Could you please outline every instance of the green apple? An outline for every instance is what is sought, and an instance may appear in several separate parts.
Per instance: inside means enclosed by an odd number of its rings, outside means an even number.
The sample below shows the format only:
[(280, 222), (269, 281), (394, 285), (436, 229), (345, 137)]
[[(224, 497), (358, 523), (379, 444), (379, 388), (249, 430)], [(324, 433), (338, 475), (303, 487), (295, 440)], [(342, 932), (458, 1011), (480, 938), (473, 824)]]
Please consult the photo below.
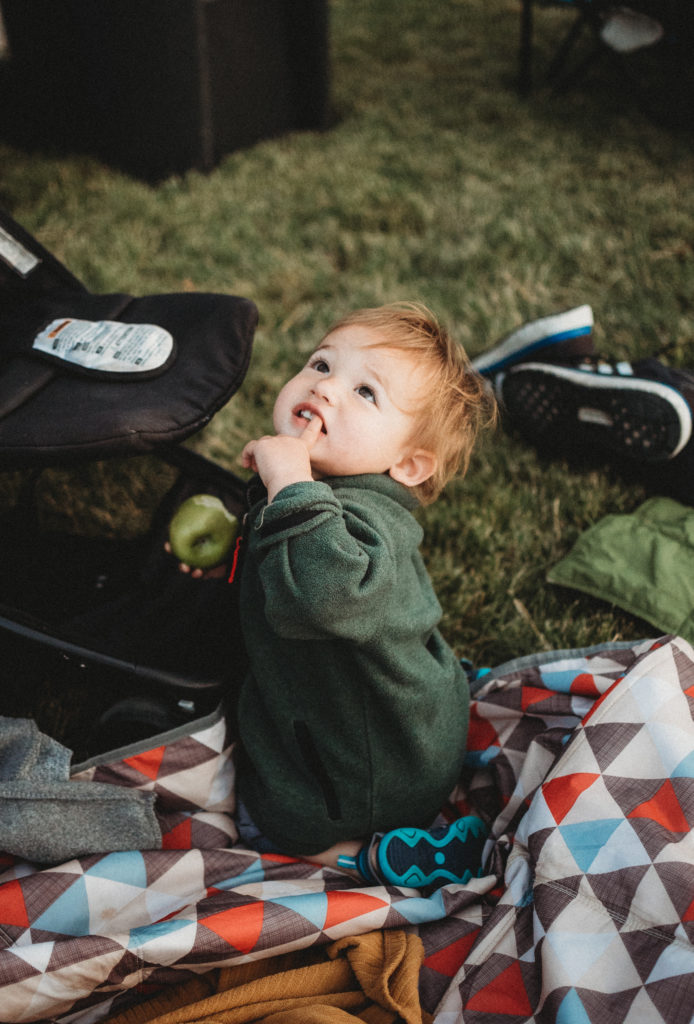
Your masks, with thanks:
[(169, 541), (171, 549), (176, 558), (193, 568), (209, 569), (222, 563), (227, 556), (235, 540), (239, 530), (239, 523), (237, 517), (230, 513), (218, 497), (207, 494), (195, 494), (182, 503), (172, 518), (169, 528)]

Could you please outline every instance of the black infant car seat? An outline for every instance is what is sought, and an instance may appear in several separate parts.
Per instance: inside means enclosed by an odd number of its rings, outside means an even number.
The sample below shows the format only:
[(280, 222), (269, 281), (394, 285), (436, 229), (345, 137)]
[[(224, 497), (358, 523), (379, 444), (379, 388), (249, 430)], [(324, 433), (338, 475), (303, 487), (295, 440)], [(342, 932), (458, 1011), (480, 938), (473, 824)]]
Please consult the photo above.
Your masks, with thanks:
[[(219, 494), (232, 512), (241, 513), (246, 486), (235, 475), (179, 444), (202, 428), (237, 390), (247, 370), (258, 313), (252, 301), (232, 295), (187, 293), (135, 297), (124, 294), (94, 294), (10, 216), (0, 210), (0, 560), (0, 714), (30, 714), (44, 730), (56, 734), (55, 719), (64, 726), (60, 740), (87, 757), (208, 713), (232, 691), (243, 661), (236, 633), (232, 589), (220, 581), (192, 581), (163, 549), (170, 516), (186, 495), (201, 491)], [(41, 504), (48, 474), (78, 472), (87, 464), (118, 465), (125, 456), (163, 463), (165, 487), (145, 530), (131, 538), (54, 527)]]

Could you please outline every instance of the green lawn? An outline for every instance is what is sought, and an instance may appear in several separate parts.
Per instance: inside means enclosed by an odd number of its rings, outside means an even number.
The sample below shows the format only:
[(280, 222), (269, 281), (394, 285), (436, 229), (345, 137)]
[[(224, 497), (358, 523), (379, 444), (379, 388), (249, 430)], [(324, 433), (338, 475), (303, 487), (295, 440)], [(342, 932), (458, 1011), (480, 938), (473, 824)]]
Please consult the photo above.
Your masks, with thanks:
[[(29, 154), (0, 143), (0, 202), (94, 290), (140, 294), (194, 289), (242, 294), (256, 301), (261, 317), (251, 369), (240, 393), (192, 444), (232, 469), (246, 438), (268, 429), (274, 391), (301, 363), (326, 325), (347, 308), (412, 297), (430, 304), (474, 356), (523, 321), (588, 301), (594, 308), (596, 345), (606, 354), (623, 358), (657, 354), (673, 365), (694, 365), (694, 133), (657, 125), (640, 114), (614, 67), (604, 63), (578, 88), (558, 97), (541, 88), (522, 99), (515, 88), (519, 4), (514, 0), (331, 0), (332, 126), (325, 132), (287, 135), (229, 155), (207, 176), (194, 171), (150, 187), (86, 157)], [(480, 449), (465, 480), (453, 483), (439, 502), (420, 514), (426, 530), (425, 554), (444, 609), (444, 632), (461, 654), (488, 665), (540, 649), (561, 648), (650, 635), (653, 628), (619, 611), (546, 584), (544, 575), (587, 527), (608, 513), (635, 508), (645, 497), (640, 487), (626, 486), (608, 469), (575, 470), (560, 461), (548, 463), (499, 430)], [(100, 529), (119, 529), (135, 520), (150, 490), (139, 471), (118, 465), (118, 481), (103, 499), (100, 472), (80, 470), (78, 498), (67, 484), (56, 484), (56, 515), (95, 519)], [(537, 64), (543, 63), (566, 22), (566, 13), (537, 8)], [(117, 512), (104, 511), (116, 493)]]

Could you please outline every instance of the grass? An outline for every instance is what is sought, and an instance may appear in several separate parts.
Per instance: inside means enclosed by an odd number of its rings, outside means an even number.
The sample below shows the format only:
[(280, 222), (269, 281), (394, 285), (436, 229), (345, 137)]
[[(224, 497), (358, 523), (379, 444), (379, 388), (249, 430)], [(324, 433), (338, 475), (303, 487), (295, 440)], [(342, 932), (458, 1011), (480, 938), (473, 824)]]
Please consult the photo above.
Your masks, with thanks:
[[(226, 156), (210, 174), (190, 172), (152, 186), (127, 177), (89, 157), (27, 152), (0, 142), (0, 202), (95, 291), (153, 292), (191, 290), (241, 293), (257, 302), (261, 317), (251, 367), (241, 392), (191, 444), (233, 470), (244, 440), (269, 429), (273, 393), (300, 364), (326, 326), (346, 308), (414, 297), (432, 306), (474, 356), (525, 320), (588, 301), (594, 308), (596, 345), (608, 355), (627, 359), (654, 353), (673, 365), (694, 365), (694, 136), (645, 118), (613, 65), (597, 65), (581, 85), (560, 96), (540, 87), (524, 99), (515, 88), (519, 4), (514, 0), (331, 0), (332, 125), (326, 132), (290, 134)], [(581, 468), (545, 459), (499, 430), (480, 449), (465, 480), (454, 482), (440, 501), (419, 514), (426, 531), (425, 555), (443, 607), (443, 631), (457, 650), (477, 663), (494, 664), (531, 652), (652, 635), (652, 627), (610, 606), (547, 585), (544, 575), (585, 529), (608, 513), (632, 510), (646, 497), (642, 487), (619, 480), (608, 466)], [(118, 487), (105, 486), (101, 467), (76, 470), (77, 482), (54, 485), (53, 514), (77, 527), (119, 532), (135, 522), (148, 493), (148, 469), (118, 465)], [(546, 60), (567, 20), (563, 11), (536, 9), (537, 65)]]

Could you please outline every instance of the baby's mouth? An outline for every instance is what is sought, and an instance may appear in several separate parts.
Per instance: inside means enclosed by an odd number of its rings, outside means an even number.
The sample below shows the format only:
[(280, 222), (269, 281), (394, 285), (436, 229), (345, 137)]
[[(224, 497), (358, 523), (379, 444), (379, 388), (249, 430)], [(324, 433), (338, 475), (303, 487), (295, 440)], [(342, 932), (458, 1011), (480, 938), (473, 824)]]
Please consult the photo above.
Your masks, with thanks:
[[(310, 409), (304, 407), (297, 410), (295, 414), (298, 418), (302, 418), (309, 422), (314, 418), (317, 414)], [(324, 435), (327, 433), (324, 422), (321, 427), (321, 431)]]

